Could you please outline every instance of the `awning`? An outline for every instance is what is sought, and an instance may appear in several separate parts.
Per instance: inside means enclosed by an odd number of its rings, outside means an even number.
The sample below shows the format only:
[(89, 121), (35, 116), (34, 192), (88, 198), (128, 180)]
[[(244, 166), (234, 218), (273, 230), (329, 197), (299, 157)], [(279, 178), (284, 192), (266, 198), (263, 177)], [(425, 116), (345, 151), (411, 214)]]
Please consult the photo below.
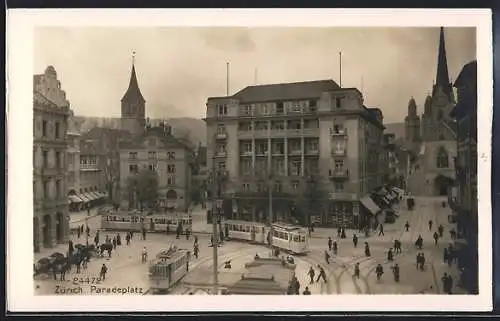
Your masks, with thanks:
[(102, 196), (97, 192), (90, 192), (89, 195), (90, 193), (94, 200), (96, 200), (102, 198)]
[(105, 198), (109, 196), (108, 195), (106, 192), (99, 192), (103, 195), (101, 196)]
[(85, 193), (81, 193), (83, 194), (79, 194), (78, 197), (85, 203), (91, 201), (87, 196)]
[(392, 192), (393, 190), (396, 194), (400, 195), (404, 194), (404, 190), (401, 189), (396, 187), (392, 187)]
[(361, 199), (360, 200), (364, 207), (374, 215), (376, 215), (379, 211), (380, 213), (380, 209), (375, 203), (369, 196), (366, 196)]
[(72, 203), (79, 203), (83, 202), (82, 199), (81, 199), (76, 195), (69, 195), (68, 198), (71, 204)]

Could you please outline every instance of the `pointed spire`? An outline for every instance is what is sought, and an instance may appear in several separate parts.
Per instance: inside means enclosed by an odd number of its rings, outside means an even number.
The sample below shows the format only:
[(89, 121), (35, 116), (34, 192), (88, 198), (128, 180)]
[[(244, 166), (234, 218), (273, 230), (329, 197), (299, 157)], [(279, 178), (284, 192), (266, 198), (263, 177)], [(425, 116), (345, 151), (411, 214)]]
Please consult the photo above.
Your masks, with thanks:
[(132, 67), (130, 80), (128, 88), (122, 99), (122, 103), (123, 101), (134, 102), (138, 102), (142, 103), (146, 102), (139, 88), (135, 68), (135, 56), (136, 52), (134, 50), (132, 57)]
[(450, 79), (448, 70), (447, 61), (445, 42), (444, 29), (442, 26), (440, 29), (440, 34), (438, 54), (437, 68), (436, 77), (436, 82), (434, 87), (433, 94), (437, 92), (437, 87), (440, 87), (445, 94), (449, 97), (450, 101), (453, 100), (452, 96), (453, 94), (451, 85), (449, 81)]

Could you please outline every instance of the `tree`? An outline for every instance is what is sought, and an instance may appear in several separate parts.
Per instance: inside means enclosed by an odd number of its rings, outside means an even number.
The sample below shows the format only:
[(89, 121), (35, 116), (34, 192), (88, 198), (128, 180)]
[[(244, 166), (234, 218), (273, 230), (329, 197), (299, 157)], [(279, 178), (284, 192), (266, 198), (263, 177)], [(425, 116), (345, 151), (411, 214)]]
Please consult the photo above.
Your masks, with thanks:
[(132, 175), (127, 178), (127, 185), (129, 193), (129, 202), (134, 205), (134, 207), (138, 205), (141, 211), (144, 207), (154, 207), (158, 198), (158, 190), (159, 188), (158, 177), (156, 173), (146, 169), (143, 169), (136, 174)]

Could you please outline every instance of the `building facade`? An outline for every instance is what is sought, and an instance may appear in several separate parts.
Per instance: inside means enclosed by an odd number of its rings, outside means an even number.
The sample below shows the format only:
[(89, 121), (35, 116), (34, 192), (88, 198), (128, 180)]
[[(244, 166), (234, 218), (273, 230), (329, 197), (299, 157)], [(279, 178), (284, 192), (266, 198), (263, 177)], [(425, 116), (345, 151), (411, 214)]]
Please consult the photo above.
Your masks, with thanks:
[(80, 133), (77, 129), (74, 119), (74, 115), (71, 110), (71, 115), (68, 119), (68, 128), (67, 135), (68, 139), (67, 154), (67, 171), (68, 187), (69, 209), (71, 211), (76, 211), (80, 210), (83, 202), (83, 200), (77, 196), (75, 197), (80, 188)]
[[(455, 172), (453, 160), (456, 155), (456, 136), (454, 120), (450, 117), (450, 113), (456, 103), (448, 71), (445, 41), (444, 28), (440, 28), (440, 32), (437, 65), (436, 80), (432, 90), (432, 94), (425, 97), (424, 112), (421, 117), (421, 142), (415, 139), (419, 136), (415, 133), (416, 121), (414, 110), (416, 109), (414, 101), (410, 101), (407, 127), (406, 132), (410, 134), (407, 143), (407, 148), (413, 152), (417, 149), (417, 153), (412, 155), (410, 172), (412, 173), (408, 186), (413, 194), (431, 196), (447, 196), (450, 192), (455, 180)], [(414, 119), (413, 123), (410, 119)]]
[(121, 207), (131, 209), (138, 209), (139, 205), (128, 185), (128, 178), (137, 174), (142, 170), (148, 170), (157, 174), (158, 182), (158, 206), (166, 211), (186, 212), (189, 208), (191, 196), (190, 196), (192, 177), (191, 179), (192, 150), (182, 142), (171, 135), (171, 127), (163, 123), (156, 127), (147, 127), (142, 135), (136, 136), (133, 139), (120, 142), (120, 188), (122, 201)]
[(477, 181), (477, 62), (473, 61), (464, 66), (454, 85), (457, 89), (457, 104), (450, 115), (455, 118), (457, 127), (457, 155), (456, 159), (457, 191), (455, 199), (451, 203), (455, 214), (453, 218), (457, 223), (457, 230), (460, 242), (456, 242), (461, 246), (460, 250), (459, 263), (462, 273), (462, 284), (472, 293), (478, 294), (478, 258), (477, 254), (478, 246), (478, 206)]
[(67, 130), (70, 113), (70, 105), (58, 79), (54, 67), (48, 66), (43, 74), (34, 76), (33, 116), (33, 131), (34, 135), (33, 152), (33, 196), (34, 206), (33, 229), (33, 243), (35, 252), (40, 251), (42, 247), (49, 248), (59, 243), (63, 243), (68, 240), (69, 226), (67, 192), (68, 188), (67, 177), (67, 160), (66, 151), (68, 143)]
[[(260, 221), (300, 221), (307, 223), (314, 221), (318, 224), (356, 226), (360, 224), (360, 199), (381, 184), (384, 171), (380, 156), (383, 146), (383, 120), (381, 111), (375, 108), (368, 108), (363, 105), (362, 95), (356, 88), (341, 88), (332, 80), (295, 83), (250, 86), (229, 97), (208, 97), (206, 118), (207, 128), (207, 166), (210, 172), (224, 171), (226, 177), (221, 188), (223, 194), (233, 196), (233, 218)], [(305, 194), (314, 194), (319, 198), (313, 202), (322, 206), (312, 212), (300, 204), (313, 201), (303, 199)], [(298, 218), (297, 209), (308, 213)]]

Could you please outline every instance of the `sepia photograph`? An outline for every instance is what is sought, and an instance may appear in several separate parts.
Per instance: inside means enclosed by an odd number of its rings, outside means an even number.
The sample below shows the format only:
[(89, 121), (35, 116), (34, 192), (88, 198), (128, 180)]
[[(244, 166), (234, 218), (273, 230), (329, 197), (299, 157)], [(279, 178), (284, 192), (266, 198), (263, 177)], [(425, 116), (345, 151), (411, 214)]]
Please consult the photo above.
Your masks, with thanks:
[[(33, 30), (31, 86), (32, 110), (25, 106), (24, 130), (32, 112), (32, 213), (23, 216), (24, 231), (15, 231), (30, 241), (31, 252), (21, 254), (30, 259), (33, 296), (61, 300), (80, 296), (157, 298), (161, 295), (175, 296), (254, 295), (295, 296), (364, 295), (391, 295), (448, 298), (492, 294), (480, 286), (481, 263), (488, 258), (479, 254), (481, 232), (491, 236), (491, 225), (483, 224), (480, 232), (479, 197), (489, 205), (489, 194), (478, 195), (478, 155), (478, 110), (492, 116), (489, 99), (478, 105), (479, 27), (442, 24), (436, 18), (431, 25), (373, 26), (175, 26), (37, 25)], [(16, 142), (10, 133), (9, 148)], [(14, 161), (9, 150), (9, 168)], [(491, 78), (482, 83), (491, 87)], [(32, 237), (27, 224), (32, 221)]]

